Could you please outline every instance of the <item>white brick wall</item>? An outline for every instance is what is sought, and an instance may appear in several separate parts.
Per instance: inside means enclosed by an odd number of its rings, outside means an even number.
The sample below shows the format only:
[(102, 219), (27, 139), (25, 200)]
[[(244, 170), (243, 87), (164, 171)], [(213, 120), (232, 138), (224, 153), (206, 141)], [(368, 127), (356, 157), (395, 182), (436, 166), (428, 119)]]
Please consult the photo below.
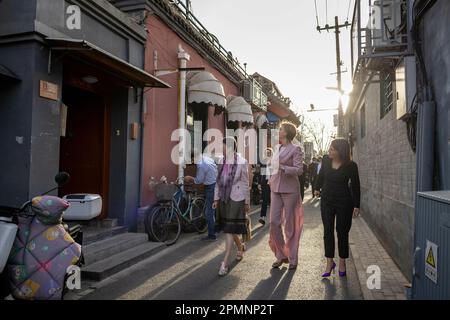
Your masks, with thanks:
[(371, 84), (367, 91), (364, 99), (366, 118), (366, 132), (365, 137), (361, 139), (360, 120), (360, 113), (357, 109), (357, 139), (353, 148), (354, 158), (359, 167), (362, 191), (362, 211), (366, 220), (392, 257), (408, 278), (412, 263), (412, 254), (413, 224), (415, 193), (415, 154), (408, 143), (406, 125), (403, 121), (396, 120), (396, 111), (395, 106), (384, 118), (380, 120), (380, 93), (379, 84)]

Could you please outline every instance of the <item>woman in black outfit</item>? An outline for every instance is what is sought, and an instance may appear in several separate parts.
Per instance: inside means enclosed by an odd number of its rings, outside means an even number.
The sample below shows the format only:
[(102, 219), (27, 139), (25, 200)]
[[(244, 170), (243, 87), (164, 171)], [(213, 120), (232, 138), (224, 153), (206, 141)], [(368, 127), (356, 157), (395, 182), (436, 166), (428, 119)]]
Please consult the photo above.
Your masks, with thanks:
[(357, 164), (351, 160), (350, 149), (349, 143), (343, 139), (336, 139), (331, 144), (329, 151), (329, 156), (323, 158), (322, 166), (317, 180), (315, 196), (321, 196), (321, 211), (324, 230), (324, 235), (325, 255), (327, 259), (327, 266), (323, 277), (329, 277), (336, 266), (334, 261), (335, 247), (334, 226), (336, 221), (336, 228), (338, 240), (338, 250), (340, 259), (339, 264), (339, 275), (342, 277), (346, 276), (346, 260), (349, 256), (349, 233), (353, 218), (360, 216), (360, 182)]
[[(271, 191), (270, 186), (268, 183), (269, 175), (268, 168), (266, 164), (261, 164), (261, 170), (260, 181), (262, 196), (262, 201), (260, 215), (259, 223), (260, 223), (264, 226), (266, 223), (267, 210), (270, 203), (270, 199)], [(266, 148), (265, 153), (266, 159), (270, 159), (271, 158), (273, 154), (273, 150), (270, 148)], [(266, 161), (265, 163), (267, 163), (267, 160)]]

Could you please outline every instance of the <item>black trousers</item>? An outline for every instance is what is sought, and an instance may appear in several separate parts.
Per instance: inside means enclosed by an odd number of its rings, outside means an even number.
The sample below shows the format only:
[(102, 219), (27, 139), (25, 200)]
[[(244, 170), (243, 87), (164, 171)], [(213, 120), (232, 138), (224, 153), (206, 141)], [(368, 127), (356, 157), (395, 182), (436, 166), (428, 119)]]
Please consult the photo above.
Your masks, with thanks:
[(338, 241), (338, 249), (339, 257), (346, 260), (349, 256), (349, 233), (352, 223), (353, 209), (353, 204), (351, 199), (344, 199), (341, 201), (328, 202), (322, 198), (321, 205), (321, 213), (324, 230), (324, 237), (325, 257), (330, 258), (334, 258), (335, 254), (335, 238), (334, 229), (336, 223), (336, 229)]
[(302, 201), (304, 200), (305, 188), (305, 180), (306, 179), (302, 178), (300, 180), (300, 192)]
[(267, 180), (263, 177), (262, 176), (261, 182), (262, 202), (260, 216), (262, 217), (266, 217), (267, 215), (267, 208), (270, 202), (270, 198), (271, 190)]

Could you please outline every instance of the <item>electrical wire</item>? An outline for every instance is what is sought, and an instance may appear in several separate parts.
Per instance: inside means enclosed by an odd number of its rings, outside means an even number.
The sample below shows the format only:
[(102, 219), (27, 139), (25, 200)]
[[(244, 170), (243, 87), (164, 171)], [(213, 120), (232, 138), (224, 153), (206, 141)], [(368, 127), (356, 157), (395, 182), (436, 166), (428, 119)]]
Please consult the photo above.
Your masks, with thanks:
[(413, 99), (412, 103), (410, 107), (410, 114), (405, 120), (407, 128), (407, 138), (413, 152), (416, 152), (417, 146), (416, 136), (417, 130), (417, 123), (418, 113), (417, 115), (418, 108), (418, 104), (417, 99), (418, 95), (417, 92)]
[(350, 12), (352, 1), (353, 0), (349, 0), (348, 10), (347, 15), (346, 21), (350, 20), (349, 19)]
[(314, 0), (315, 7), (315, 11), (316, 15), (317, 26), (320, 26), (318, 13), (317, 4), (317, 0)]

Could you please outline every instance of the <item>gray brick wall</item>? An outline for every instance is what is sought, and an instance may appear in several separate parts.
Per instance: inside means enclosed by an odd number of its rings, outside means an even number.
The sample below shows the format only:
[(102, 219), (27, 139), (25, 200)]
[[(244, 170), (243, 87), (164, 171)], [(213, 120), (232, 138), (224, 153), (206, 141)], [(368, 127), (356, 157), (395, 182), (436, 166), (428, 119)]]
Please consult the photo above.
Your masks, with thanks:
[(361, 138), (360, 121), (360, 110), (357, 110), (357, 139), (354, 146), (353, 157), (359, 166), (362, 192), (361, 203), (361, 208), (364, 218), (407, 278), (411, 280), (413, 244), (415, 189), (415, 171), (416, 165), (415, 154), (411, 149), (407, 139), (407, 132), (405, 123), (396, 119), (396, 111), (395, 106), (384, 118), (380, 120), (380, 91), (379, 84), (371, 84), (367, 91), (364, 99), (366, 118), (366, 135)]

